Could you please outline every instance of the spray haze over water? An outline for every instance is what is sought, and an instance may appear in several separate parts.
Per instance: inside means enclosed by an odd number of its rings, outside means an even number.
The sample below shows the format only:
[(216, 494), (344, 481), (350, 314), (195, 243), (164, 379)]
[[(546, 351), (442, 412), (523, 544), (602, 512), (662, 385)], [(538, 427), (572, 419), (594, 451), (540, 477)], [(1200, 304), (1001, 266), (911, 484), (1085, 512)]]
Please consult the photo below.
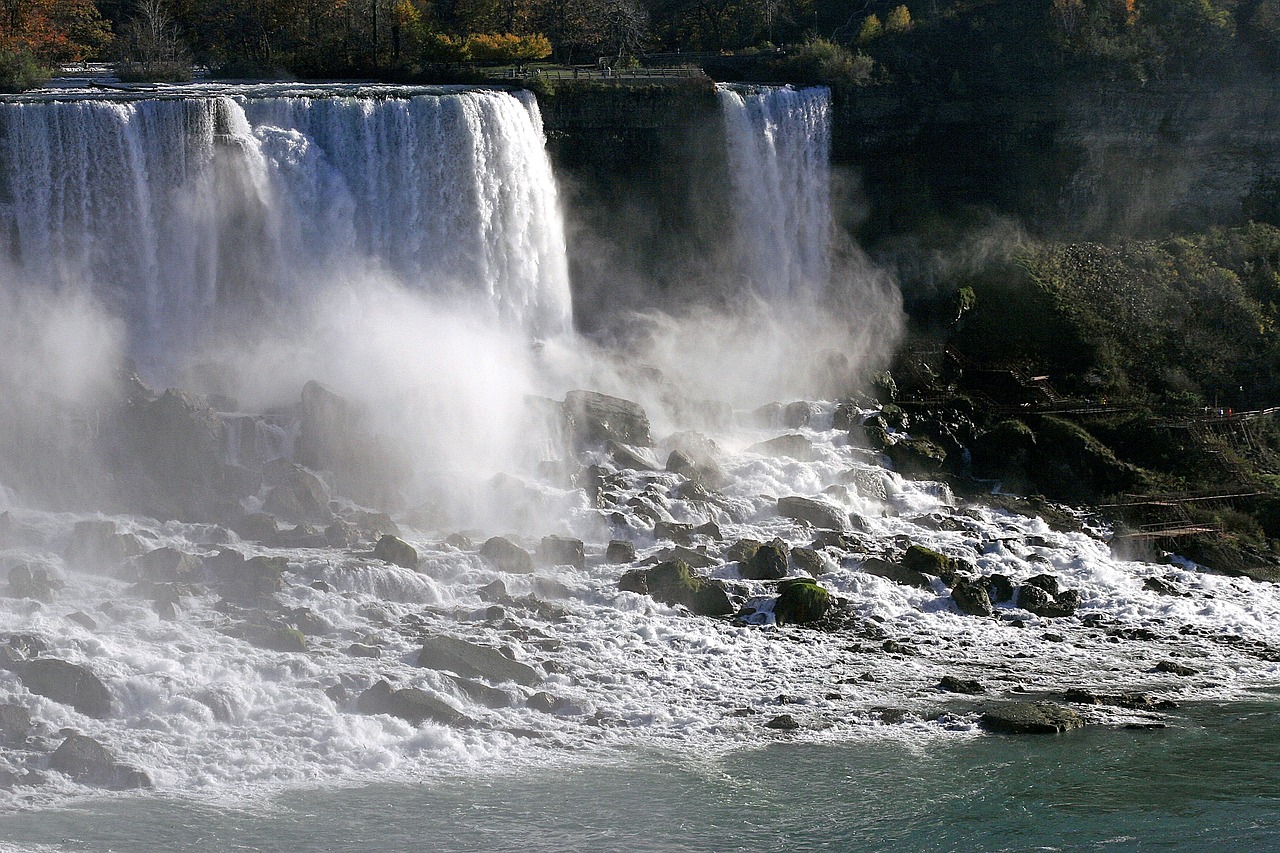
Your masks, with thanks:
[[(495, 91), (265, 86), (176, 90), (156, 100), (66, 96), (0, 102), (0, 229), (12, 251), (0, 276), (0, 419), (0, 572), (0, 710), (15, 706), (32, 719), (21, 738), (0, 725), (0, 807), (52, 807), (134, 778), (118, 766), (95, 778), (52, 759), (70, 729), (91, 737), (161, 790), (241, 802), (284, 786), (413, 781), (654, 749), (702, 755), (771, 742), (763, 721), (785, 701), (812, 741), (966, 737), (977, 729), (973, 707), (934, 713), (940, 675), (997, 673), (1059, 687), (1107, 670), (1141, 686), (1153, 680), (1146, 655), (1198, 656), (1207, 694), (1224, 697), (1280, 676), (1276, 664), (1201, 638), (1226, 633), (1262, 643), (1280, 615), (1280, 596), (1182, 565), (1120, 564), (1091, 527), (1070, 533), (982, 507), (960, 512), (945, 485), (904, 479), (837, 427), (837, 403), (897, 342), (901, 310), (896, 290), (832, 224), (828, 91), (721, 87), (723, 144), (731, 165), (722, 272), (686, 284), (699, 298), (641, 303), (611, 336), (574, 332), (562, 205), (533, 96)], [(1157, 638), (1137, 656), (1081, 620), (1053, 623), (1068, 639), (1046, 655), (1041, 632), (959, 614), (940, 581), (905, 586), (861, 569), (908, 540), (1019, 581), (1050, 571), (1079, 593), (1081, 613), (1150, 624)], [(779, 540), (787, 577), (813, 577), (841, 600), (853, 630), (773, 630), (775, 583), (747, 577), (729, 543)], [(730, 590), (755, 623), (696, 617), (619, 586), (624, 572), (678, 555)], [(58, 695), (35, 677), (41, 657), (85, 667), (104, 684), (93, 697)], [(815, 501), (831, 530), (779, 514), (780, 497)], [(1094, 711), (1099, 719), (1151, 721), (1142, 711)], [(414, 553), (374, 551), (396, 532)], [(1187, 594), (1164, 597), (1143, 583), (1156, 577)], [(886, 655), (889, 638), (921, 652)], [(1168, 619), (1192, 631), (1156, 631)]]

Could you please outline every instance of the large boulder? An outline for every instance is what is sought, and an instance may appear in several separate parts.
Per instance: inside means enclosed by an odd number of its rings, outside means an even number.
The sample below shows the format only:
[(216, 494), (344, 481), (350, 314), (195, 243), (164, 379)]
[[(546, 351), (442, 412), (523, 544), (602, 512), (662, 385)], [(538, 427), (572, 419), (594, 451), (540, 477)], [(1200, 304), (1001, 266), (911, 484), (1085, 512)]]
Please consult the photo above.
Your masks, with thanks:
[(140, 579), (158, 582), (186, 582), (199, 577), (203, 561), (199, 556), (187, 553), (172, 547), (166, 546), (148, 552), (135, 559)]
[(329, 490), (318, 477), (301, 467), (283, 460), (277, 460), (268, 465), (265, 474), (272, 486), (263, 505), (265, 511), (291, 522), (327, 524), (334, 518), (329, 505)]
[(948, 583), (952, 581), (959, 566), (959, 562), (939, 552), (919, 545), (914, 544), (908, 547), (902, 558), (902, 565), (907, 568), (922, 573), (939, 577)]
[(862, 563), (862, 570), (866, 573), (887, 579), (899, 584), (928, 590), (932, 588), (932, 581), (924, 574), (896, 563), (889, 562), (878, 558), (869, 558)]
[(980, 726), (990, 731), (1006, 733), (1058, 734), (1084, 725), (1082, 718), (1072, 710), (1048, 703), (1015, 702), (1002, 705), (984, 713), (979, 720)]
[(416, 661), (417, 665), (425, 668), (450, 671), (460, 676), (485, 678), (493, 682), (513, 681), (518, 684), (529, 686), (537, 685), (542, 679), (536, 670), (525, 664), (510, 659), (497, 649), (477, 645), (448, 636), (437, 636), (426, 639)]
[(636, 557), (635, 545), (631, 542), (626, 540), (611, 540), (607, 547), (605, 557), (607, 561), (612, 564), (627, 564), (635, 561)]
[(979, 582), (967, 580), (960, 580), (955, 583), (952, 589), (951, 596), (958, 609), (965, 614), (983, 617), (989, 617), (995, 613), (986, 586)]
[(1080, 603), (1080, 593), (1076, 590), (1064, 590), (1055, 595), (1051, 594), (1040, 585), (1024, 584), (1017, 591), (1017, 606), (1038, 616), (1049, 618), (1060, 618), (1074, 615)]
[(119, 790), (151, 787), (151, 781), (145, 772), (118, 762), (107, 749), (94, 739), (80, 734), (70, 734), (59, 746), (49, 758), (49, 768), (65, 774), (81, 784)]
[(574, 437), (579, 446), (597, 445), (612, 441), (621, 444), (647, 447), (652, 444), (649, 419), (643, 408), (635, 402), (591, 391), (575, 390), (566, 394), (565, 406), (572, 423)]
[(831, 606), (831, 598), (827, 590), (811, 580), (797, 578), (782, 581), (778, 586), (779, 594), (774, 606), (775, 621), (780, 625), (791, 624), (806, 624), (820, 621)]
[(544, 537), (541, 541), (538, 554), (540, 561), (545, 565), (568, 565), (578, 569), (585, 568), (585, 553), (584, 544), (581, 539), (551, 535)]
[(908, 438), (891, 443), (887, 443), (882, 450), (890, 459), (895, 470), (906, 476), (933, 476), (942, 470), (947, 458), (946, 450), (930, 438)]
[(403, 488), (409, 479), (411, 468), (404, 450), (385, 436), (374, 434), (363, 409), (323, 384), (313, 380), (306, 383), (301, 394), (301, 427), (295, 457), (299, 463), (313, 469), (330, 472), (333, 484), (339, 492), (361, 503), (374, 506), (393, 507), (399, 504)]
[(140, 395), (131, 399), (123, 412), (119, 444), (125, 455), (115, 460), (140, 507), (155, 514), (199, 518), (215, 513), (217, 495), (230, 492), (224, 456), (224, 423), (205, 398), (176, 389), (169, 389), (155, 399)]
[(26, 741), (31, 725), (30, 712), (24, 707), (12, 704), (0, 704), (0, 744), (15, 745)]
[(788, 567), (786, 545), (779, 538), (760, 545), (751, 556), (739, 564), (739, 573), (744, 579), (755, 580), (776, 580), (786, 576)]
[(385, 561), (404, 568), (416, 569), (418, 565), (418, 555), (415, 548), (400, 538), (389, 534), (384, 534), (375, 545), (373, 553), (375, 558)]
[(98, 573), (109, 573), (117, 568), (127, 559), (145, 553), (146, 547), (135, 534), (119, 532), (115, 522), (110, 520), (82, 520), (74, 525), (69, 543), (64, 558), (69, 568), (79, 571)]
[(808, 523), (816, 528), (841, 531), (848, 527), (847, 514), (842, 510), (826, 502), (799, 496), (781, 497), (776, 504), (779, 515)]
[(83, 666), (54, 658), (37, 658), (22, 663), (19, 673), (24, 686), (31, 692), (69, 706), (88, 717), (101, 718), (109, 716), (113, 709), (113, 700), (105, 684), (91, 671)]
[(746, 451), (764, 456), (779, 458), (789, 458), (804, 462), (811, 461), (813, 454), (811, 441), (803, 435), (795, 434), (787, 434), (749, 446)]
[(357, 707), (361, 714), (386, 714), (400, 718), (417, 726), (428, 720), (446, 725), (465, 726), (473, 723), (468, 717), (448, 703), (427, 691), (417, 688), (394, 689), (386, 680), (379, 680), (357, 698)]
[(660, 602), (674, 606), (684, 606), (696, 615), (715, 616), (731, 615), (735, 610), (721, 582), (699, 576), (683, 561), (671, 560), (662, 563), (648, 570), (637, 570), (626, 573), (619, 582), (619, 589), (648, 595)]
[(496, 536), (485, 541), (479, 551), (481, 556), (501, 571), (512, 573), (528, 573), (533, 571), (533, 561), (530, 554), (504, 537)]
[(15, 598), (27, 598), (47, 603), (52, 603), (54, 590), (61, 587), (61, 582), (49, 576), (48, 572), (44, 567), (28, 565), (24, 563), (12, 567), (8, 574), (8, 596)]

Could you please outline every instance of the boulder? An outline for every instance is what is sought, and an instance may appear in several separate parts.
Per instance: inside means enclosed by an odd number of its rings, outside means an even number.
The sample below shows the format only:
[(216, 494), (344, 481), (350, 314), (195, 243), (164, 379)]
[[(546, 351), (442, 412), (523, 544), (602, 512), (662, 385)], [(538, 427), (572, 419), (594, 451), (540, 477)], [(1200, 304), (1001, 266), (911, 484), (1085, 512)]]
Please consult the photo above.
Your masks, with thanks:
[(1081, 717), (1072, 710), (1048, 703), (1015, 702), (1002, 705), (984, 713), (979, 720), (980, 725), (988, 731), (1019, 734), (1027, 733), (1040, 734), (1055, 734), (1082, 727), (1084, 723)]
[(72, 707), (77, 711), (89, 717), (104, 718), (112, 713), (114, 703), (107, 687), (94, 673), (85, 667), (55, 658), (36, 658), (23, 663), (19, 672), (23, 685), (31, 692)]
[(1064, 590), (1055, 597), (1039, 586), (1024, 584), (1017, 589), (1017, 606), (1038, 616), (1049, 618), (1059, 618), (1073, 615), (1081, 602), (1078, 590)]
[(526, 551), (502, 536), (495, 536), (485, 541), (479, 551), (480, 555), (498, 569), (510, 573), (531, 573), (534, 567), (531, 555)]
[[(400, 492), (411, 474), (405, 451), (383, 436), (372, 434), (364, 410), (326, 386), (313, 380), (302, 388), (300, 412), (301, 427), (295, 455), (299, 463), (313, 469), (328, 471), (337, 490), (361, 503), (374, 506), (395, 505), (400, 499)], [(381, 529), (381, 533), (400, 533), (393, 529)]]
[(19, 564), (9, 570), (7, 594), (14, 598), (27, 598), (46, 603), (51, 603), (53, 599), (53, 591), (61, 586), (60, 582), (50, 577), (45, 568), (26, 564)]
[(541, 541), (538, 554), (541, 564), (550, 566), (567, 565), (581, 570), (585, 565), (585, 553), (584, 544), (581, 539), (551, 535), (544, 537)]
[(822, 558), (815, 549), (797, 546), (790, 549), (790, 558), (792, 563), (801, 570), (815, 577), (824, 574), (826, 570), (826, 566)]
[(1014, 594), (1014, 588), (1009, 577), (999, 573), (995, 573), (985, 578), (989, 598), (994, 603), (1003, 603), (1012, 601)]
[(952, 581), (959, 566), (957, 561), (937, 551), (913, 543), (905, 552), (902, 559), (902, 565), (911, 570), (939, 577), (948, 583)]
[(280, 533), (279, 525), (274, 517), (266, 513), (250, 513), (242, 516), (231, 523), (231, 529), (244, 540), (259, 542), (270, 546), (278, 540)]
[(386, 533), (379, 539), (374, 548), (373, 553), (374, 557), (401, 567), (411, 569), (416, 569), (418, 565), (418, 555), (415, 548), (400, 538)]
[(800, 728), (799, 724), (790, 714), (782, 714), (774, 717), (762, 725), (767, 728), (785, 731), (795, 730)]
[(788, 567), (786, 545), (778, 538), (771, 542), (760, 545), (751, 556), (739, 564), (739, 573), (744, 579), (755, 580), (774, 580), (786, 577)]
[(788, 434), (754, 444), (747, 448), (747, 452), (775, 458), (790, 458), (798, 461), (807, 462), (812, 460), (812, 442), (801, 434)]
[(664, 552), (662, 559), (683, 561), (692, 568), (709, 568), (719, 565), (721, 561), (703, 552), (678, 545)]
[(658, 470), (659, 466), (644, 453), (628, 445), (618, 442), (610, 441), (605, 443), (605, 447), (616, 466), (623, 470), (650, 471)]
[(186, 582), (199, 577), (203, 562), (199, 556), (187, 553), (167, 546), (149, 551), (135, 560), (141, 579), (157, 582)]
[(916, 587), (928, 590), (932, 590), (932, 581), (921, 572), (877, 558), (869, 558), (863, 562), (861, 569), (866, 573), (885, 578), (899, 584)]
[(751, 539), (740, 539), (728, 548), (725, 555), (726, 561), (744, 563), (750, 560), (763, 543), (759, 541)]
[(108, 750), (93, 738), (78, 734), (70, 734), (59, 746), (49, 758), (49, 768), (63, 773), (82, 784), (118, 790), (152, 787), (151, 781), (145, 772), (117, 762)]
[(811, 580), (796, 578), (782, 581), (778, 586), (779, 594), (773, 610), (776, 623), (780, 625), (791, 624), (808, 624), (821, 620), (831, 606), (831, 597), (827, 590)]
[(649, 570), (637, 570), (626, 573), (619, 582), (619, 589), (648, 595), (660, 602), (674, 606), (684, 606), (696, 615), (715, 616), (731, 615), (735, 610), (721, 582), (696, 575), (686, 563), (678, 560), (663, 562)]
[(791, 429), (796, 429), (809, 426), (814, 418), (821, 412), (821, 407), (814, 403), (803, 401), (797, 401), (782, 407), (781, 422), (784, 427)]
[(0, 704), (0, 743), (11, 745), (21, 744), (27, 739), (31, 724), (30, 712), (25, 708), (14, 704)]
[(1154, 666), (1155, 671), (1184, 677), (1192, 676), (1198, 674), (1198, 670), (1192, 667), (1169, 660), (1162, 660)]
[(909, 438), (886, 444), (882, 450), (890, 459), (895, 470), (906, 476), (932, 476), (943, 470), (947, 457), (946, 450), (934, 441), (927, 438)]
[(607, 561), (612, 564), (627, 564), (635, 561), (636, 555), (634, 544), (629, 541), (623, 540), (611, 540), (607, 547), (605, 556)]
[(672, 434), (662, 443), (671, 450), (667, 462), (667, 470), (683, 475), (693, 483), (709, 489), (720, 489), (730, 481), (720, 461), (722, 454), (721, 450), (715, 442), (700, 433), (692, 431), (684, 431)]
[(144, 553), (147, 549), (136, 535), (119, 533), (114, 521), (107, 520), (86, 520), (75, 523), (64, 558), (70, 569), (98, 573), (109, 572), (119, 566), (127, 559)]
[(1051, 596), (1057, 596), (1059, 592), (1059, 582), (1056, 576), (1045, 574), (1039, 574), (1026, 579), (1023, 584), (1040, 588)]
[(652, 444), (649, 420), (642, 406), (631, 401), (591, 391), (575, 390), (566, 394), (565, 407), (571, 420), (575, 439), (579, 446), (595, 445), (610, 442), (646, 447)]
[(542, 679), (536, 670), (525, 664), (510, 659), (497, 649), (477, 645), (448, 636), (437, 636), (426, 639), (416, 661), (417, 666), (433, 669), (450, 671), (460, 676), (484, 678), (496, 683), (510, 681), (527, 686), (537, 685)]
[(985, 693), (985, 689), (978, 681), (971, 679), (962, 679), (956, 676), (946, 675), (940, 681), (939, 688), (945, 691), (971, 695), (976, 695)]
[(325, 528), (324, 533), (326, 544), (333, 548), (351, 548), (360, 541), (360, 533), (356, 525), (345, 519), (337, 519)]
[(288, 462), (276, 466), (269, 476), (275, 483), (263, 505), (264, 511), (294, 523), (308, 523), (327, 524), (334, 518), (329, 506), (330, 495), (327, 488), (319, 478), (299, 466)]
[(987, 617), (994, 615), (994, 610), (987, 589), (982, 583), (968, 580), (959, 580), (953, 586), (951, 596), (958, 609), (963, 613), (974, 616)]
[(203, 397), (170, 388), (155, 400), (143, 395), (135, 396), (124, 410), (120, 433), (127, 454), (125, 462), (129, 475), (146, 477), (155, 489), (142, 489), (139, 497), (156, 509), (177, 510), (182, 517), (203, 516), (211, 506), (211, 498), (227, 490), (224, 454), (224, 423)]
[(777, 503), (778, 515), (807, 523), (816, 528), (839, 531), (847, 530), (848, 518), (846, 512), (826, 502), (799, 496), (781, 497)]
[(417, 726), (428, 720), (446, 725), (465, 726), (473, 722), (461, 712), (443, 700), (424, 690), (417, 688), (394, 689), (384, 680), (379, 680), (357, 698), (357, 707), (361, 714), (386, 714), (403, 719)]

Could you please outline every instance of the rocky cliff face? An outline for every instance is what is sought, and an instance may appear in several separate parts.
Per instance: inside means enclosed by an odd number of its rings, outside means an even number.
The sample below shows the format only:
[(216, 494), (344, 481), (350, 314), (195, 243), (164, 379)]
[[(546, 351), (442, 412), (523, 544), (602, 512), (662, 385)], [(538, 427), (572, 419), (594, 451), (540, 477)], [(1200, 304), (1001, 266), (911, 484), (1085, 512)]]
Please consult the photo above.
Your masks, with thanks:
[[(858, 172), (871, 216), (863, 226), (871, 239), (913, 229), (925, 215), (979, 206), (1015, 219), (1037, 234), (1055, 237), (1139, 236), (1280, 215), (1280, 76), (1229, 81), (1182, 81), (1073, 86), (944, 95), (908, 86), (866, 87), (835, 98), (832, 158)], [(575, 263), (578, 281), (594, 267), (589, 251), (603, 248), (627, 259), (628, 268), (660, 282), (691, 275), (689, 258), (714, 258), (715, 227), (724, 203), (718, 192), (733, 165), (724, 162), (720, 115), (708, 86), (675, 87), (563, 89), (540, 100), (554, 159), (569, 180), (574, 206), (589, 212), (578, 221), (579, 234), (594, 237), (592, 245), (580, 244)], [(678, 263), (655, 260), (658, 246)]]

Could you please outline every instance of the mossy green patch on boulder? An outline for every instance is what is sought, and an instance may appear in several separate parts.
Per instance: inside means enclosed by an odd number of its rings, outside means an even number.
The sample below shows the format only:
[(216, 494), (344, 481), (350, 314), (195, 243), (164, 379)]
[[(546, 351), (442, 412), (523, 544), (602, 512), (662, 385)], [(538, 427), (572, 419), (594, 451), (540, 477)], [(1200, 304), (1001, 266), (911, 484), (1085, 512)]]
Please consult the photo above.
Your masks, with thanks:
[(779, 585), (779, 595), (774, 607), (775, 620), (779, 625), (790, 624), (809, 624), (820, 620), (827, 612), (831, 605), (831, 597), (827, 590), (811, 580), (796, 578), (782, 581)]
[(715, 616), (731, 615), (735, 610), (722, 583), (696, 575), (686, 562), (679, 560), (669, 560), (647, 570), (636, 570), (626, 573), (619, 582), (619, 589), (648, 595), (659, 602), (674, 606), (684, 606), (696, 615)]
[(902, 558), (902, 564), (905, 568), (925, 574), (939, 577), (949, 583), (953, 580), (959, 565), (956, 560), (930, 548), (916, 544), (908, 547)]
[(376, 558), (404, 568), (416, 569), (418, 562), (418, 555), (415, 549), (405, 541), (393, 535), (385, 534), (376, 543), (373, 553)]
[(785, 577), (787, 573), (787, 552), (786, 545), (779, 538), (759, 546), (751, 557), (740, 563), (739, 572), (744, 579), (755, 580), (773, 580)]

